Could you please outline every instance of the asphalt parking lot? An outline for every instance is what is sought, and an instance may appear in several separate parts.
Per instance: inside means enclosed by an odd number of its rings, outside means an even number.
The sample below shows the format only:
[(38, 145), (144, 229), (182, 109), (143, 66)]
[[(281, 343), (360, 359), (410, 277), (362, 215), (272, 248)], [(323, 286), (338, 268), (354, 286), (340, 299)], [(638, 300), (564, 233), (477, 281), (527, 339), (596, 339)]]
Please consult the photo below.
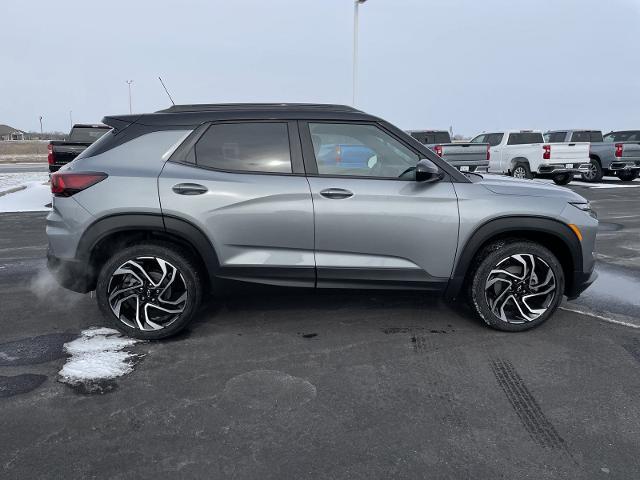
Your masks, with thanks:
[(44, 213), (0, 213), (0, 416), (0, 466), (3, 478), (350, 478), (639, 478), (640, 396), (640, 188), (590, 188), (580, 185), (571, 187), (592, 201), (603, 224), (598, 239), (600, 279), (579, 301), (567, 303), (548, 323), (530, 332), (511, 334), (488, 330), (461, 305), (448, 305), (425, 293), (345, 292), (246, 288), (211, 302), (188, 331), (169, 341), (137, 344), (129, 349), (137, 355), (133, 372), (89, 393), (57, 381), (66, 359), (61, 346), (87, 328), (105, 325), (92, 298), (58, 289), (45, 272)]

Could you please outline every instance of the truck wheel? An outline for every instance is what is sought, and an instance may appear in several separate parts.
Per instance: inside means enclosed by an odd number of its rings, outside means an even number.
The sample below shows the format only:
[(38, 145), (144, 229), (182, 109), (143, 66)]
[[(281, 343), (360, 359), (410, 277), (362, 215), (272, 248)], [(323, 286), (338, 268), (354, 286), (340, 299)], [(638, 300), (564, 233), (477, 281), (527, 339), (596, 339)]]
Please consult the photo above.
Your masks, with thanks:
[(603, 171), (599, 161), (595, 158), (591, 158), (590, 163), (589, 170), (581, 174), (582, 180), (588, 182), (598, 182), (602, 180), (603, 176)]
[(571, 173), (562, 173), (564, 174), (559, 174), (553, 177), (553, 180), (555, 184), (560, 185), (565, 185), (569, 184), (572, 180), (573, 178), (573, 174)]
[(517, 162), (514, 166), (511, 172), (511, 176), (515, 178), (528, 179), (532, 179), (533, 177), (528, 164), (523, 162)]
[(198, 267), (186, 252), (170, 243), (160, 242), (141, 244), (127, 248), (113, 255), (103, 266), (98, 277), (96, 288), (96, 294), (99, 307), (106, 319), (116, 328), (131, 337), (149, 340), (155, 340), (171, 336), (183, 329), (193, 318), (198, 309), (202, 294), (202, 282)]
[(484, 322), (492, 328), (505, 331), (523, 331), (536, 327), (544, 322), (555, 312), (562, 300), (565, 284), (563, 269), (554, 254), (542, 245), (521, 239), (503, 239), (490, 244), (477, 255), (478, 260), (469, 282), (469, 295), (472, 307)]
[(625, 170), (623, 171), (619, 171), (617, 174), (618, 178), (622, 181), (632, 181), (638, 178), (640, 171), (638, 170)]

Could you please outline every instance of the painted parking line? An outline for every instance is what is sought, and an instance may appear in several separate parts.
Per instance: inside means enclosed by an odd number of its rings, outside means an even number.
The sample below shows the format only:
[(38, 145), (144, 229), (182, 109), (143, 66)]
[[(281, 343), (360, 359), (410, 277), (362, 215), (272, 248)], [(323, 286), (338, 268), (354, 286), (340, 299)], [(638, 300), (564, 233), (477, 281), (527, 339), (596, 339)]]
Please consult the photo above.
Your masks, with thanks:
[(625, 321), (619, 320), (601, 315), (593, 312), (588, 311), (569, 308), (561, 306), (559, 309), (570, 312), (595, 318), (602, 321), (636, 329), (640, 329), (640, 325)]
[[(626, 188), (640, 188), (640, 181), (635, 181), (632, 183), (624, 183), (620, 182), (616, 183), (591, 183), (574, 180), (568, 185), (573, 186), (578, 186), (586, 188), (595, 189), (603, 189)], [(552, 179), (535, 179), (538, 181), (546, 183), (553, 183)]]

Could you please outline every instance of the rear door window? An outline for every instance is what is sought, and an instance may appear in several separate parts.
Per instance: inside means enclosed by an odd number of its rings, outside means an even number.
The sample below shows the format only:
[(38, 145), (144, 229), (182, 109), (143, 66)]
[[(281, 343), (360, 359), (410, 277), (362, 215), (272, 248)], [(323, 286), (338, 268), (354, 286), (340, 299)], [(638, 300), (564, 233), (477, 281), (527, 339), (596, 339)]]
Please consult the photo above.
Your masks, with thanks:
[(195, 145), (195, 161), (198, 166), (229, 171), (283, 173), (292, 173), (288, 129), (287, 123), (269, 122), (212, 124)]
[(509, 134), (508, 145), (534, 144), (539, 143), (545, 143), (541, 132), (519, 132)]

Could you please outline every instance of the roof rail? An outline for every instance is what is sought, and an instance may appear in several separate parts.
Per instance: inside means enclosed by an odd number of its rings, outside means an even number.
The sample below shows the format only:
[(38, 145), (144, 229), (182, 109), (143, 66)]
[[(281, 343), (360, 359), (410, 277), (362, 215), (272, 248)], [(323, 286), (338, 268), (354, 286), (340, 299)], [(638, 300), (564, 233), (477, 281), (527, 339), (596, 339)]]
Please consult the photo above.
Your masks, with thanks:
[(291, 103), (221, 103), (219, 104), (196, 104), (174, 105), (166, 109), (157, 111), (156, 113), (175, 113), (196, 112), (217, 111), (240, 110), (317, 110), (349, 112), (361, 112), (353, 107), (344, 105), (332, 104)]

